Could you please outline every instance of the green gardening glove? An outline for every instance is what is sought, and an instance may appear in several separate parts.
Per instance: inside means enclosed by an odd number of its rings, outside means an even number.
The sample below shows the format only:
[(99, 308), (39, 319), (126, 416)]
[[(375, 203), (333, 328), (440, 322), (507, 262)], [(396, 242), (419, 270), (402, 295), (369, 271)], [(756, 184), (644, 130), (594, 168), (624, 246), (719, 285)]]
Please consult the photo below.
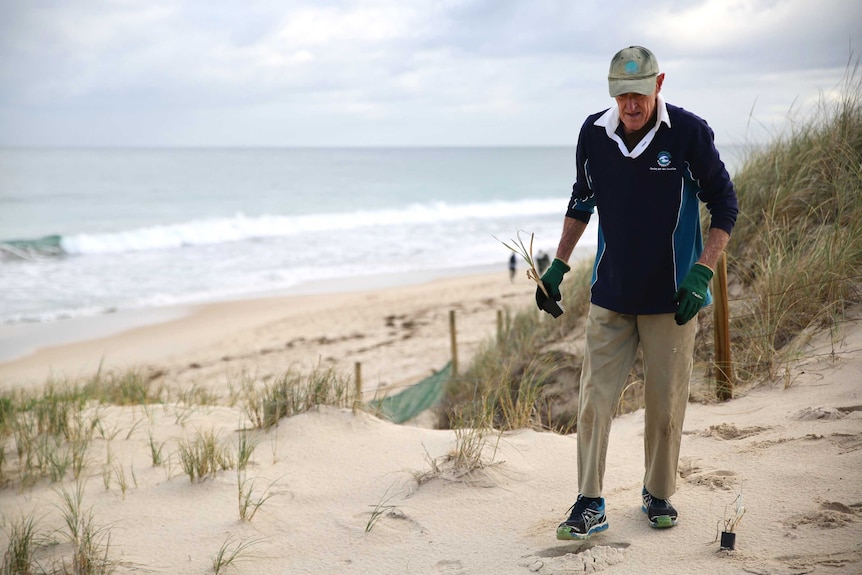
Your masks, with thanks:
[(565, 274), (570, 270), (570, 266), (556, 257), (550, 266), (540, 278), (547, 291), (548, 295), (546, 296), (541, 287), (537, 287), (536, 294), (536, 301), (538, 307), (556, 317), (562, 314), (563, 310), (556, 302), (560, 301), (562, 297), (559, 288)]
[(687, 274), (672, 300), (679, 305), (674, 319), (678, 325), (684, 325), (694, 317), (706, 302), (708, 284), (713, 276), (713, 271), (705, 265), (696, 263)]

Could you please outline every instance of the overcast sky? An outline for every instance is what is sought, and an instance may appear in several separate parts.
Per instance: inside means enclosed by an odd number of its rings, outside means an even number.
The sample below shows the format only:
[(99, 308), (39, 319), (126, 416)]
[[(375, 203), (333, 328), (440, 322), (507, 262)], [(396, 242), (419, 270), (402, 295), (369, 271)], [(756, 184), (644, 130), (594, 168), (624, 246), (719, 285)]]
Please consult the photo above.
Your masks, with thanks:
[(636, 43), (653, 49), (666, 76), (663, 93), (668, 100), (708, 120), (719, 144), (764, 141), (777, 131), (789, 115), (835, 93), (852, 58), (862, 49), (862, 0), (440, 0), (247, 0), (227, 3), (214, 0), (0, 0), (0, 146), (232, 146), (573, 145), (584, 116), (610, 106), (606, 78), (609, 61), (618, 49)]

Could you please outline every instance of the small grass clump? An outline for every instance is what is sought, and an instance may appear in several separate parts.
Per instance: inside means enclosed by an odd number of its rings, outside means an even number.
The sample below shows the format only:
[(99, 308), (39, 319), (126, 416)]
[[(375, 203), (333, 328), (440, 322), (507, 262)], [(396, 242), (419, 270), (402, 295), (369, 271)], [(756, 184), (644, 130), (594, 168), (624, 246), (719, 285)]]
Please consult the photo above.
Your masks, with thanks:
[(449, 417), (455, 437), (454, 447), (445, 455), (435, 458), (427, 457), (430, 470), (414, 473), (415, 481), (420, 485), (435, 478), (441, 478), (454, 481), (469, 482), (486, 478), (486, 471), (497, 464), (496, 456), (503, 430), (493, 428), (493, 406), (486, 402), (483, 407), (454, 407)]
[(208, 477), (214, 476), (218, 471), (232, 469), (234, 465), (234, 460), (231, 448), (228, 444), (220, 440), (214, 430), (204, 432), (198, 431), (192, 439), (181, 439), (178, 443), (178, 453), (180, 464), (183, 470), (189, 477), (191, 482), (203, 481)]
[(354, 387), (349, 378), (330, 368), (316, 368), (306, 375), (291, 368), (272, 382), (258, 385), (253, 381), (244, 381), (241, 393), (241, 400), (244, 412), (251, 423), (257, 428), (267, 429), (277, 424), (280, 419), (308, 411), (320, 405), (329, 405), (339, 407), (352, 407), (356, 399)]
[(34, 564), (34, 554), (36, 547), (36, 536), (37, 532), (35, 519), (31, 516), (23, 516), (17, 520), (12, 521), (8, 527), (8, 545), (3, 555), (2, 572), (12, 575), (28, 575), (35, 573)]
[(67, 563), (65, 559), (61, 563), (60, 573), (71, 573), (75, 575), (109, 575), (115, 572), (117, 565), (110, 557), (110, 530), (95, 524), (92, 508), (84, 508), (83, 503), (84, 482), (77, 481), (73, 492), (63, 489), (61, 493), (61, 502), (58, 506), (64, 522), (65, 530), (60, 532), (72, 549), (71, 563)]
[(84, 383), (81, 389), (81, 395), (86, 398), (104, 404), (125, 406), (154, 404), (161, 403), (166, 392), (162, 385), (156, 385), (153, 378), (137, 370), (103, 373), (99, 370), (94, 376)]
[(255, 491), (255, 486), (256, 478), (248, 478), (245, 471), (238, 468), (237, 473), (238, 505), (239, 517), (241, 521), (246, 521), (250, 522), (254, 517), (259, 509), (275, 494), (272, 489), (276, 482), (272, 482), (261, 491)]
[(227, 567), (233, 566), (241, 560), (251, 558), (248, 554), (249, 549), (263, 540), (261, 539), (255, 539), (247, 541), (236, 541), (230, 533), (212, 558), (211, 564), (214, 573), (218, 575), (224, 571)]
[(251, 521), (259, 509), (275, 494), (272, 489), (276, 482), (272, 482), (261, 491), (255, 491), (255, 485), (257, 478), (247, 478), (247, 471), (258, 442), (250, 436), (250, 432), (244, 430), (240, 432), (236, 450), (236, 463), (239, 517), (241, 521)]
[(395, 496), (395, 494), (391, 494), (390, 492), (394, 484), (388, 487), (379, 501), (376, 504), (369, 506), (373, 508), (370, 513), (370, 516), (365, 526), (365, 532), (370, 533), (380, 517), (388, 513), (394, 513), (397, 508), (398, 507), (389, 503)]

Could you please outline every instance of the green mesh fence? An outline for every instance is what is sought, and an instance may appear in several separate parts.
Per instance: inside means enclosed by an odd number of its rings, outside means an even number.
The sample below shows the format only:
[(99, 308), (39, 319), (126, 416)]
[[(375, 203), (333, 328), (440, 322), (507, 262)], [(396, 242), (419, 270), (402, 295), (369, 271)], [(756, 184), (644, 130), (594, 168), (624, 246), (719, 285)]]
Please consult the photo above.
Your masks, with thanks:
[(409, 387), (397, 394), (370, 402), (380, 409), (384, 417), (396, 423), (403, 423), (435, 405), (442, 399), (446, 385), (451, 375), (451, 361), (440, 370), (418, 383)]

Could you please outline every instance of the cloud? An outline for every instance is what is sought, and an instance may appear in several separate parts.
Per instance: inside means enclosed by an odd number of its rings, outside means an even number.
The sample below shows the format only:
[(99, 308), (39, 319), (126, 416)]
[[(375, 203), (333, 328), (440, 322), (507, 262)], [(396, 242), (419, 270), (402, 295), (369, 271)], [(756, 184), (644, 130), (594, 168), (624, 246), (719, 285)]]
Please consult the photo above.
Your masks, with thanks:
[(812, 3), (799, 0), (603, 1), (427, 0), (418, 2), (339, 0), (249, 0), (241, 4), (162, 0), (49, 1), (0, 3), (0, 145), (388, 145), (571, 144), (582, 117), (609, 105), (605, 81), (608, 60), (618, 48), (639, 42), (654, 49), (668, 75), (665, 95), (709, 119), (720, 139), (746, 138), (751, 108), (774, 122), (796, 102), (808, 102), (835, 86), (860, 35), (862, 4), (832, 0)]
[(843, 66), (846, 62), (850, 47), (850, 41), (854, 36), (859, 39), (859, 23), (862, 16), (862, 5), (841, 0), (828, 0), (814, 4), (800, 0), (709, 0), (672, 10), (666, 8), (657, 14), (655, 20), (676, 33), (665, 36), (667, 48), (674, 53), (689, 54), (693, 57), (722, 58), (732, 67), (790, 72), (815, 68)]

